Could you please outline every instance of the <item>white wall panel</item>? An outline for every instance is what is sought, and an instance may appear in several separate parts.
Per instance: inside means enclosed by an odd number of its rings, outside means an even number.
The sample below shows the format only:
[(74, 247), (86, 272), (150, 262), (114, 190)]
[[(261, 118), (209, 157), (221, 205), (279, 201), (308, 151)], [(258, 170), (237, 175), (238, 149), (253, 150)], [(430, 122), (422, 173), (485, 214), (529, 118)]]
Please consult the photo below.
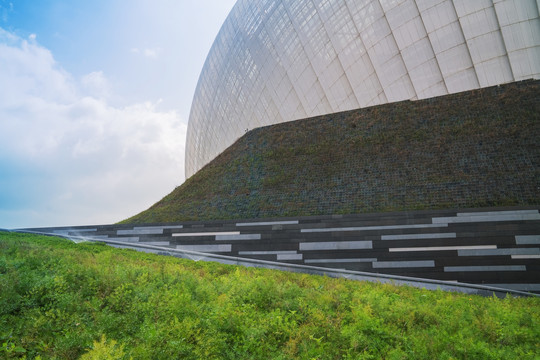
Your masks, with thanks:
[(500, 1), (495, 3), (495, 9), (501, 24), (501, 29), (513, 74), (514, 78), (519, 80), (536, 76), (540, 73), (540, 57), (538, 56), (540, 51), (540, 19), (534, 15), (538, 12), (536, 2), (519, 2), (517, 3)]
[(420, 0), (422, 1), (417, 1), (417, 6), (420, 12), (421, 11), (422, 12), (427, 10), (428, 9), (439, 5), (442, 3), (448, 2), (448, 0)]
[(459, 17), (462, 17), (482, 10), (493, 6), (492, 0), (454, 0), (455, 8), (457, 12)]
[(193, 100), (186, 143), (186, 175), (190, 176), (230, 145), (248, 129), (300, 118), (406, 99), (425, 98), (534, 77), (540, 79), (540, 29), (539, 0), (239, 0), (222, 27), (205, 62)]
[(532, 1), (509, 1), (495, 0), (494, 4), (498, 17), (500, 26), (503, 27), (509, 25), (515, 24), (522, 21), (538, 18), (538, 13), (537, 4)]

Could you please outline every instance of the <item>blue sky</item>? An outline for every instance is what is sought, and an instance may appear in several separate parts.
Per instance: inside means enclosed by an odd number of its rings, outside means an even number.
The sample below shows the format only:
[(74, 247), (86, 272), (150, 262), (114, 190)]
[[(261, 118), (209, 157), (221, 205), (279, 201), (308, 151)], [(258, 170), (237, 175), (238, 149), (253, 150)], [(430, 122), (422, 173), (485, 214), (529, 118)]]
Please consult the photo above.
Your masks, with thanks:
[(0, 0), (0, 228), (100, 224), (116, 222), (143, 210), (167, 194), (184, 181), (184, 145), (190, 106), (198, 77), (209, 49), (224, 20), (234, 4), (235, 0), (41, 0)]

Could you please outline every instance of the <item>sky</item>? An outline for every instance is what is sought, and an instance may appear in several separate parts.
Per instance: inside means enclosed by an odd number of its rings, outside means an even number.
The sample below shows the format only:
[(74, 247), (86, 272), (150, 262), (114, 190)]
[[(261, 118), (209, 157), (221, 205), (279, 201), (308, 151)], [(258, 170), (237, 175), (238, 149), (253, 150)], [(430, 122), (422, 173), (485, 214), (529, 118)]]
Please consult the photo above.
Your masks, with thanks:
[(236, 0), (0, 0), (0, 228), (89, 225), (114, 223), (143, 211), (183, 183), (185, 139), (191, 103), (199, 75), (211, 46), (221, 26)]

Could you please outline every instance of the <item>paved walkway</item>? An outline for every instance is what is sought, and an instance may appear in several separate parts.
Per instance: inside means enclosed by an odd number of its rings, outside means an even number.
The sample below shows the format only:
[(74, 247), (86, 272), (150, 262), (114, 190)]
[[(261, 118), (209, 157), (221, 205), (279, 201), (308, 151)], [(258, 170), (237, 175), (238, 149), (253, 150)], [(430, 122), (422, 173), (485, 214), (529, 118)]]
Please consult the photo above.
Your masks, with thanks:
[(36, 228), (23, 230), (58, 235), (78, 239), (104, 241), (116, 247), (136, 247), (140, 250), (171, 254), (178, 256), (248, 265), (278, 268), (337, 276), (341, 271), (344, 277), (365, 276), (414, 283), (414, 279), (434, 280), (436, 287), (451, 286), (457, 282), (529, 292), (540, 293), (540, 208), (497, 208), (456, 211), (445, 210), (349, 215), (320, 216), (292, 218), (188, 222), (173, 224), (124, 225), (105, 225), (78, 227)]

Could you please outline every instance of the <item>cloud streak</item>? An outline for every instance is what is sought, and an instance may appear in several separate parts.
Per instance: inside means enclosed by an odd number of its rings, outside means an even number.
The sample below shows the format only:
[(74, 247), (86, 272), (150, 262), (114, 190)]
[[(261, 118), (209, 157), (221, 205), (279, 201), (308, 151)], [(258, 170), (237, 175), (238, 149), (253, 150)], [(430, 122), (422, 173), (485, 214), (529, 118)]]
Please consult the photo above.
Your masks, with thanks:
[(147, 58), (153, 59), (157, 59), (158, 58), (160, 53), (161, 53), (161, 48), (148, 48), (142, 49), (136, 48), (132, 48), (130, 51), (135, 54), (140, 54)]
[(183, 166), (186, 125), (175, 111), (159, 111), (155, 102), (136, 103), (119, 107), (110, 103), (111, 93), (110, 83), (102, 72), (96, 71), (77, 79), (62, 69), (49, 50), (41, 46), (33, 38), (28, 41), (0, 28), (0, 179), (0, 227), (13, 228), (17, 227), (71, 225), (115, 222), (143, 210), (162, 197), (184, 180)]

